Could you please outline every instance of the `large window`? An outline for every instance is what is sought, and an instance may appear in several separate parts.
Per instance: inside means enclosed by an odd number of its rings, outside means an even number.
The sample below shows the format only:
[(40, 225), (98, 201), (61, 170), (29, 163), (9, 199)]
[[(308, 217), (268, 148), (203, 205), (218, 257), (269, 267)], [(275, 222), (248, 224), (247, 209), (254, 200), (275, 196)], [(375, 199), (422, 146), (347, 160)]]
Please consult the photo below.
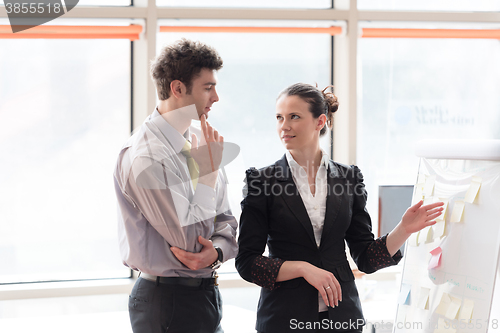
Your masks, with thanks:
[(115, 277), (127, 277), (131, 272), (121, 265), (116, 234), (116, 203), (113, 188), (112, 173), (118, 151), (128, 136), (130, 125), (130, 40), (0, 40), (0, 71), (2, 75), (0, 82), (0, 115), (2, 119), (0, 154), (2, 161), (0, 208), (2, 217), (0, 225), (0, 267), (0, 283)]
[(414, 148), (416, 142), (424, 139), (500, 139), (500, 62), (500, 44), (498, 40), (484, 39), (397, 39), (393, 38), (375, 39), (366, 38), (359, 41), (360, 69), (360, 89), (358, 97), (358, 134), (357, 161), (365, 177), (370, 199), (370, 211), (375, 218), (378, 205), (378, 185), (410, 185), (415, 183), (418, 166), (418, 159), (415, 155)]

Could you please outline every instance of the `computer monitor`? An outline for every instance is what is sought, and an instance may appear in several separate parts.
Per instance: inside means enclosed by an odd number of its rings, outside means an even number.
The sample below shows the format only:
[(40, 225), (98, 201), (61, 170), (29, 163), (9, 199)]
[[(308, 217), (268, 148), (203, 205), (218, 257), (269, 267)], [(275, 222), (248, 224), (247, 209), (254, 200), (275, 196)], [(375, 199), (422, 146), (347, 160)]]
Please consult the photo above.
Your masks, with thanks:
[[(399, 223), (406, 210), (411, 206), (411, 201), (414, 187), (411, 185), (381, 185), (379, 188), (379, 203), (378, 236), (379, 237), (388, 233)], [(404, 246), (402, 246), (401, 251), (404, 255)]]

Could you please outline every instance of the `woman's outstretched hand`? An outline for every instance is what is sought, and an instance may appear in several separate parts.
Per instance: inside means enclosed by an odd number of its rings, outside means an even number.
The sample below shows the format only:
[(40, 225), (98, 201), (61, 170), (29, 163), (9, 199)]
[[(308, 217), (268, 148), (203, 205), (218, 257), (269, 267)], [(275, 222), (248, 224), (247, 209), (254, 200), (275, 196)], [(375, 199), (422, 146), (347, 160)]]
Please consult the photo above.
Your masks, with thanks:
[(403, 216), (401, 221), (389, 234), (386, 241), (386, 245), (389, 253), (392, 257), (394, 255), (410, 236), (410, 235), (436, 223), (435, 219), (442, 213), (444, 203), (440, 202), (424, 205), (422, 199), (418, 203), (408, 208)]
[(424, 206), (422, 199), (419, 202), (412, 206), (408, 208), (402, 218), (401, 224), (404, 229), (404, 231), (411, 235), (413, 233), (419, 231), (428, 226), (434, 225), (437, 222), (433, 221), (440, 215), (443, 210), (443, 202), (438, 202), (430, 204)]

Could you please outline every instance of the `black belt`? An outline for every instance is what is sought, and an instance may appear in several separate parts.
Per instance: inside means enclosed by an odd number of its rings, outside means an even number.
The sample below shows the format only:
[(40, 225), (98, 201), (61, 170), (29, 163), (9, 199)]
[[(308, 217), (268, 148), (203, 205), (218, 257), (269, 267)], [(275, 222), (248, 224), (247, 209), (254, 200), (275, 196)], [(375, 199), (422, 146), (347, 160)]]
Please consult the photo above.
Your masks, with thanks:
[(147, 280), (154, 282), (163, 284), (176, 285), (186, 286), (193, 287), (199, 287), (203, 285), (213, 285), (218, 286), (217, 275), (215, 271), (215, 277), (209, 278), (199, 278), (177, 277), (164, 277), (151, 275), (146, 273), (140, 272), (140, 277)]

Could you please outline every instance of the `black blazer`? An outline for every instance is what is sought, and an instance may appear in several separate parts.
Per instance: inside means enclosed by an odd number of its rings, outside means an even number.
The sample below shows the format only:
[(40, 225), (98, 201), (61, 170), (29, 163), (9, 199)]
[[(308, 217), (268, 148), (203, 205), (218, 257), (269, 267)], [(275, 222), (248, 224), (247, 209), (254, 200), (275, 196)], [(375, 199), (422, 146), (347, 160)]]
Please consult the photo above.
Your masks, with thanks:
[[(320, 247), (316, 245), (312, 226), (307, 212), (293, 179), (285, 155), (274, 164), (259, 170), (252, 168), (248, 170), (240, 220), (239, 251), (236, 260), (236, 267), (243, 279), (263, 286), (257, 312), (256, 329), (261, 332), (297, 332), (298, 322), (311, 322), (318, 321), (318, 291), (302, 278), (276, 283), (276, 278), (282, 263), (287, 260), (305, 261), (333, 273), (341, 285), (342, 291), (342, 300), (337, 308), (329, 308), (329, 318), (340, 325), (364, 320), (353, 275), (346, 257), (344, 239), (348, 244), (351, 255), (361, 271), (371, 273), (380, 268), (396, 264), (400, 259), (400, 253), (390, 256), (385, 245), (385, 236), (375, 241), (371, 229), (371, 220), (365, 208), (367, 196), (359, 168), (329, 161), (328, 172), (328, 191), (326, 205), (326, 213)], [(267, 243), (269, 251), (269, 257), (262, 257)]]

